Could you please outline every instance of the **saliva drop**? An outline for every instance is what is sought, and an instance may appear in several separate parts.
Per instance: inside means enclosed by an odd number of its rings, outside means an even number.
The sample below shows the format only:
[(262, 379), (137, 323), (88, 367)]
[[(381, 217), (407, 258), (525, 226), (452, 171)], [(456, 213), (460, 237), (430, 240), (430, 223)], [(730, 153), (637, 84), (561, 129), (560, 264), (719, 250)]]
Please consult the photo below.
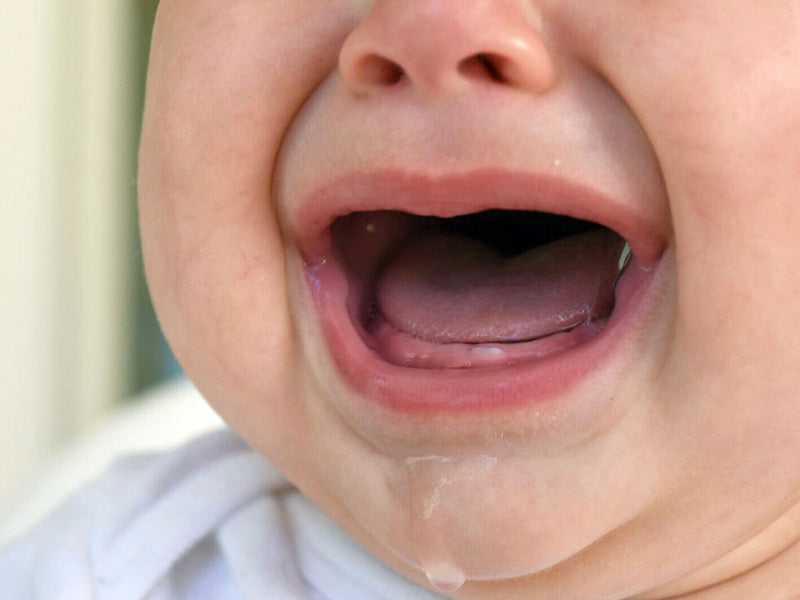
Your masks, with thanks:
[(463, 506), (473, 496), (475, 488), (484, 486), (487, 477), (493, 469), (497, 459), (489, 456), (459, 457), (460, 458), (432, 456), (408, 459), (407, 464), (409, 479), (409, 494), (411, 529), (416, 544), (417, 564), (425, 573), (432, 586), (443, 593), (451, 593), (461, 588), (469, 576), (468, 569), (461, 561), (464, 548), (459, 548), (454, 534), (462, 525), (458, 520), (461, 514), (458, 506)]
[(445, 562), (439, 562), (428, 565), (423, 565), (426, 576), (433, 587), (442, 592), (446, 593), (456, 591), (462, 587), (466, 580), (464, 572), (456, 565)]

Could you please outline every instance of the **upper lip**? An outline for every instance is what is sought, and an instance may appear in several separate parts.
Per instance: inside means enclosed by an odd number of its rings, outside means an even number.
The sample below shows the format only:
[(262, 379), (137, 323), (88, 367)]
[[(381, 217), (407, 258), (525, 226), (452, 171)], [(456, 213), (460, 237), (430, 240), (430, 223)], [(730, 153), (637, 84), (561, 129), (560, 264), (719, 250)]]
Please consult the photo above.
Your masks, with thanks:
[(551, 213), (597, 223), (614, 231), (629, 243), (633, 254), (643, 264), (655, 262), (661, 255), (666, 245), (666, 233), (663, 219), (638, 207), (649, 205), (645, 202), (608, 196), (590, 187), (564, 179), (532, 173), (487, 168), (463, 173), (432, 175), (390, 169), (366, 173), (352, 173), (314, 190), (299, 204), (291, 216), (290, 225), (306, 262), (319, 262), (327, 258), (330, 251), (330, 225), (339, 217), (356, 212), (385, 210), (400, 211), (423, 216), (451, 217), (491, 209), (521, 210)]

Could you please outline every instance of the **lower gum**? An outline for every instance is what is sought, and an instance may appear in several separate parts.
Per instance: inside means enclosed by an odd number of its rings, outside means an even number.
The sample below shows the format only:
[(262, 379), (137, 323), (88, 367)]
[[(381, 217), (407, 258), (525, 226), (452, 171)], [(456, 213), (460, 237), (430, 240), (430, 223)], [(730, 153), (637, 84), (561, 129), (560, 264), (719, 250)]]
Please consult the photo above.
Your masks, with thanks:
[(368, 345), (381, 355), (383, 359), (390, 363), (413, 368), (444, 369), (492, 368), (511, 366), (542, 358), (570, 349), (587, 342), (601, 332), (607, 320), (598, 320), (580, 325), (566, 332), (554, 334), (542, 339), (525, 342), (509, 343), (459, 344), (436, 344), (417, 339), (394, 328), (379, 317), (372, 324)]

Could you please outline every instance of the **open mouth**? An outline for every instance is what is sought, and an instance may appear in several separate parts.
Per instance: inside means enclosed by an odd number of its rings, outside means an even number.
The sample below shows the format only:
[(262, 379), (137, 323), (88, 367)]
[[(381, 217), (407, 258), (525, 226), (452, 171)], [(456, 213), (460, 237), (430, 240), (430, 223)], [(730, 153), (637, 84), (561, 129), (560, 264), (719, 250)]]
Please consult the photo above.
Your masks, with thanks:
[(432, 178), (401, 173), (382, 173), (347, 178), (315, 192), (292, 216), (309, 286), (328, 348), (339, 372), (356, 392), (400, 410), (455, 410), (526, 405), (550, 398), (614, 361), (611, 357), (635, 353), (623, 339), (646, 325), (641, 307), (666, 243), (659, 224), (630, 208), (633, 204), (614, 200), (580, 186), (525, 174), (487, 172)]
[(348, 282), (347, 311), (352, 324), (364, 344), (384, 361), (400, 366), (415, 368), (458, 369), (509, 366), (535, 360), (584, 344), (602, 331), (614, 310), (616, 285), (629, 261), (631, 248), (620, 235), (597, 223), (543, 212), (494, 209), (452, 217), (423, 217), (400, 211), (361, 211), (337, 218), (331, 228), (331, 244)]

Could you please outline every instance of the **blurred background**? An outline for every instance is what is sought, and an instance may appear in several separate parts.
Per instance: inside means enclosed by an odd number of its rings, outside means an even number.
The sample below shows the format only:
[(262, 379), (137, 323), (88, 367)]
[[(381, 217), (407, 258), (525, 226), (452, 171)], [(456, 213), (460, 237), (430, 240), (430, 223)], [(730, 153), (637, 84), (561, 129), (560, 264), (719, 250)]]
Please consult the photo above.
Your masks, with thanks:
[(0, 501), (27, 480), (45, 457), (91, 426), (112, 407), (160, 381), (179, 375), (179, 370), (161, 336), (146, 293), (136, 226), (136, 156), (148, 49), (157, 0), (0, 0), (0, 56), (2, 93), (0, 97), (0, 313)]

